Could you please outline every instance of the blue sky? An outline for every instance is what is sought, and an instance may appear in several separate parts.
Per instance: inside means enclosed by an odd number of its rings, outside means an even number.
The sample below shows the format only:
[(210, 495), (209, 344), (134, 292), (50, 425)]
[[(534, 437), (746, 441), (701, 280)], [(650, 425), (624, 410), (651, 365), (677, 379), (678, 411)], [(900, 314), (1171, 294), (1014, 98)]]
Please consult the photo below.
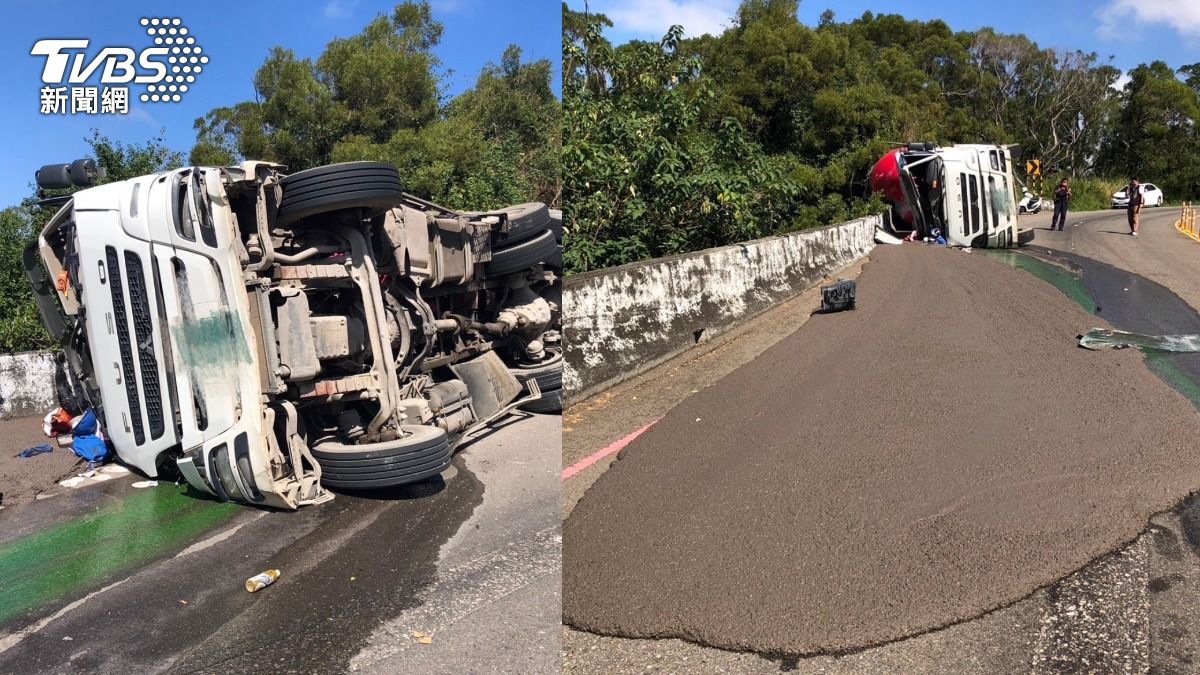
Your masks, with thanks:
[[(186, 154), (194, 142), (193, 121), (213, 108), (253, 98), (252, 76), (272, 46), (290, 47), (299, 57), (317, 58), (330, 38), (352, 36), (378, 14), (389, 13), (395, 2), (387, 0), (298, 0), (284, 3), (251, 1), (225, 4), (229, 12), (213, 12), (203, 3), (170, 3), (174, 10), (164, 11), (166, 3), (77, 0), (6, 1), (0, 11), (0, 123), (4, 131), (0, 157), (0, 209), (29, 195), (34, 171), (43, 164), (69, 161), (86, 155), (89, 149), (83, 140), (93, 126), (116, 141), (145, 142), (164, 128), (167, 145)], [(89, 38), (89, 56), (106, 46), (128, 46), (135, 50), (152, 45), (140, 21), (142, 17), (179, 16), (210, 60), (178, 104), (131, 101), (129, 115), (42, 116), (38, 110), (44, 57), (29, 55), (33, 43), (42, 39)], [(473, 86), (480, 69), (488, 62), (497, 62), (508, 43), (521, 45), (525, 60), (552, 59), (555, 91), (560, 91), (561, 35), (561, 3), (557, 0), (431, 0), (434, 17), (445, 25), (442, 41), (435, 51), (449, 75), (445, 95), (452, 96)], [(131, 99), (146, 85), (129, 84)]]
[[(799, 20), (813, 26), (824, 9), (832, 9), (838, 21), (852, 20), (868, 10), (878, 14), (899, 14), (912, 19), (943, 19), (954, 31), (991, 27), (1002, 33), (1024, 33), (1043, 48), (1074, 49), (1097, 53), (1103, 59), (1113, 55), (1112, 64), (1126, 71), (1140, 64), (1162, 59), (1174, 68), (1200, 61), (1200, 51), (1195, 46), (1200, 40), (1200, 3), (1193, 0), (1070, 0), (1062, 3), (1042, 0), (1011, 0), (999, 4), (953, 0), (800, 0)], [(590, 0), (590, 10), (607, 14), (614, 24), (607, 37), (614, 42), (660, 37), (672, 23), (683, 25), (687, 36), (721, 32), (738, 7), (738, 0)], [(583, 0), (568, 0), (568, 5), (577, 10), (583, 10)]]

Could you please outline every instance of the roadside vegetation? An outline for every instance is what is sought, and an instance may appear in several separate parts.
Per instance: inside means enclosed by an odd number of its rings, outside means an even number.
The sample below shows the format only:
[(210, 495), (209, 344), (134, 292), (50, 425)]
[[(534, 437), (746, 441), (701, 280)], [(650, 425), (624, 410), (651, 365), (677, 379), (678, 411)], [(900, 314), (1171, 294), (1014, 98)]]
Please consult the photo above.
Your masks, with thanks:
[(331, 41), (316, 60), (297, 58), (290, 49), (275, 46), (254, 76), (255, 99), (217, 108), (196, 121), (197, 140), (189, 159), (195, 165), (223, 165), (249, 158), (277, 161), (294, 171), (335, 162), (365, 160), (386, 161), (398, 166), (407, 191), (452, 208), (478, 210), (537, 200), (557, 207), (560, 200), (559, 159), (561, 106), (551, 87), (551, 63), (547, 60), (523, 62), (520, 48), (514, 45), (481, 70), (474, 88), (444, 103), (441, 65), (432, 50), (440, 41), (444, 26), (433, 19), (428, 1), (398, 4), (390, 15), (377, 17), (355, 36)]
[[(291, 172), (335, 162), (370, 160), (390, 162), (398, 166), (407, 191), (451, 208), (481, 210), (534, 200), (560, 206), (561, 104), (552, 91), (550, 60), (523, 61), (520, 48), (513, 44), (482, 68), (473, 88), (447, 100), (445, 74), (433, 51), (441, 38), (444, 26), (433, 19), (429, 1), (398, 3), (390, 14), (377, 17), (354, 36), (332, 40), (316, 60), (297, 58), (289, 48), (274, 46), (254, 76), (255, 99), (218, 107), (195, 121), (196, 141), (187, 156), (170, 150), (161, 137), (139, 144), (116, 144), (96, 130), (87, 141), (108, 183), (185, 165), (232, 165), (249, 157), (286, 164)], [(0, 210), (0, 353), (54, 347), (37, 319), (37, 311), (20, 263), (22, 250), (58, 208), (39, 209), (33, 194), (19, 205)]]
[(1073, 179), (1076, 209), (1107, 208), (1109, 196), (1133, 175), (1160, 186), (1172, 203), (1200, 195), (1200, 79), (1200, 63), (1176, 69), (1160, 61), (1136, 67), (1122, 88), (1115, 87), (1122, 73), (1094, 53), (1043, 49), (1022, 35), (1003, 35), (988, 29), (955, 32), (941, 20), (921, 21), (869, 13), (843, 22), (827, 10), (815, 27), (797, 21), (798, 0), (744, 0), (722, 35), (683, 39), (684, 27), (674, 27), (659, 41), (612, 45), (603, 34), (613, 24), (603, 15), (563, 9), (564, 53), (563, 177), (567, 271), (579, 272), (837, 222), (881, 209), (867, 187), (870, 168), (888, 148), (907, 141), (1020, 143), (1025, 158), (1041, 158), (1047, 196), (1061, 176)]

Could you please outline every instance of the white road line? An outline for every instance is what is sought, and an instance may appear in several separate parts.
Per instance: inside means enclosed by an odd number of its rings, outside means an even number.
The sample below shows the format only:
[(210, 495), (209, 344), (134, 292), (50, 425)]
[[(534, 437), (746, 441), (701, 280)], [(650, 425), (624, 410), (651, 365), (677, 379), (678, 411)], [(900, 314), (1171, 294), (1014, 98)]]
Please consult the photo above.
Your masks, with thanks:
[(131, 576), (95, 591), (65, 606), (53, 614), (14, 633), (7, 634), (0, 638), (0, 654), (14, 647), (30, 635), (39, 631), (52, 622), (86, 603), (93, 598), (123, 584), (133, 577)]
[(206, 549), (229, 538), (243, 527), (253, 522), (266, 515), (267, 512), (263, 511), (248, 520), (201, 541), (193, 544), (184, 549), (174, 556), (172, 560), (192, 554)]

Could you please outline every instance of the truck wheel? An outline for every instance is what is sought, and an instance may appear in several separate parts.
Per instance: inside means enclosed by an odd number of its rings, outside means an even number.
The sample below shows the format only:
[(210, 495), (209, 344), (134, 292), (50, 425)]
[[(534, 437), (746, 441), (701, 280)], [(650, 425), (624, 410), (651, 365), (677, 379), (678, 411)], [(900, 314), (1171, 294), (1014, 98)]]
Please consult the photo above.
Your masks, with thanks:
[(537, 365), (518, 365), (509, 369), (523, 387), (523, 393), (529, 392), (524, 383), (530, 380), (535, 380), (538, 384), (540, 390), (544, 392), (562, 388), (562, 351), (547, 349), (547, 358)]
[(276, 224), (282, 226), (316, 215), (346, 209), (362, 209), (364, 218), (374, 216), (400, 204), (404, 195), (399, 174), (394, 166), (381, 162), (350, 162), (319, 167), (291, 174), (281, 181), (283, 195), (276, 216)]
[(333, 441), (320, 442), (312, 448), (312, 454), (322, 468), (321, 482), (328, 487), (348, 489), (368, 489), (400, 485), (417, 481), (439, 474), (450, 464), (451, 456), (446, 432), (438, 427), (419, 425), (405, 425), (400, 428), (407, 436), (392, 441), (355, 445), (346, 445)]
[(546, 230), (551, 221), (549, 210), (544, 203), (533, 202), (506, 207), (502, 210), (508, 215), (509, 233), (497, 235), (494, 241), (494, 249), (499, 250), (508, 248), (520, 242), (528, 240)]
[(562, 397), (562, 388), (549, 391), (542, 391), (542, 398), (520, 406), (520, 409), (530, 412), (538, 413), (551, 414), (561, 413), (563, 408)]
[(493, 252), (492, 260), (486, 264), (485, 271), (490, 276), (502, 275), (523, 270), (551, 259), (559, 249), (552, 232), (543, 231), (540, 235), (515, 245)]
[(562, 213), (561, 209), (550, 209), (550, 223), (548, 229), (554, 232), (556, 241), (561, 245), (563, 236)]

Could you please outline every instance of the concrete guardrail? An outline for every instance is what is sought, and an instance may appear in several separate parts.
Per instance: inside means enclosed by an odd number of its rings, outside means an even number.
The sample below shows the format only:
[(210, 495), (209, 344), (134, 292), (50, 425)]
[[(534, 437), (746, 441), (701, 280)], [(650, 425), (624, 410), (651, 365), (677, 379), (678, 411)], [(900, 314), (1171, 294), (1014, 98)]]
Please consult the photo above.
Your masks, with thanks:
[(0, 354), (0, 419), (4, 419), (34, 415), (43, 416), (58, 404), (55, 386), (57, 368), (54, 356), (47, 352), (24, 352), (11, 354)]
[(840, 224), (660, 259), (650, 260), (566, 277), (564, 281), (563, 322), (565, 351), (564, 384), (567, 403), (580, 401), (667, 360), (699, 342), (724, 333), (745, 320), (809, 288), (825, 276), (865, 256), (874, 246), (874, 230), (881, 225), (881, 216), (877, 215)]

